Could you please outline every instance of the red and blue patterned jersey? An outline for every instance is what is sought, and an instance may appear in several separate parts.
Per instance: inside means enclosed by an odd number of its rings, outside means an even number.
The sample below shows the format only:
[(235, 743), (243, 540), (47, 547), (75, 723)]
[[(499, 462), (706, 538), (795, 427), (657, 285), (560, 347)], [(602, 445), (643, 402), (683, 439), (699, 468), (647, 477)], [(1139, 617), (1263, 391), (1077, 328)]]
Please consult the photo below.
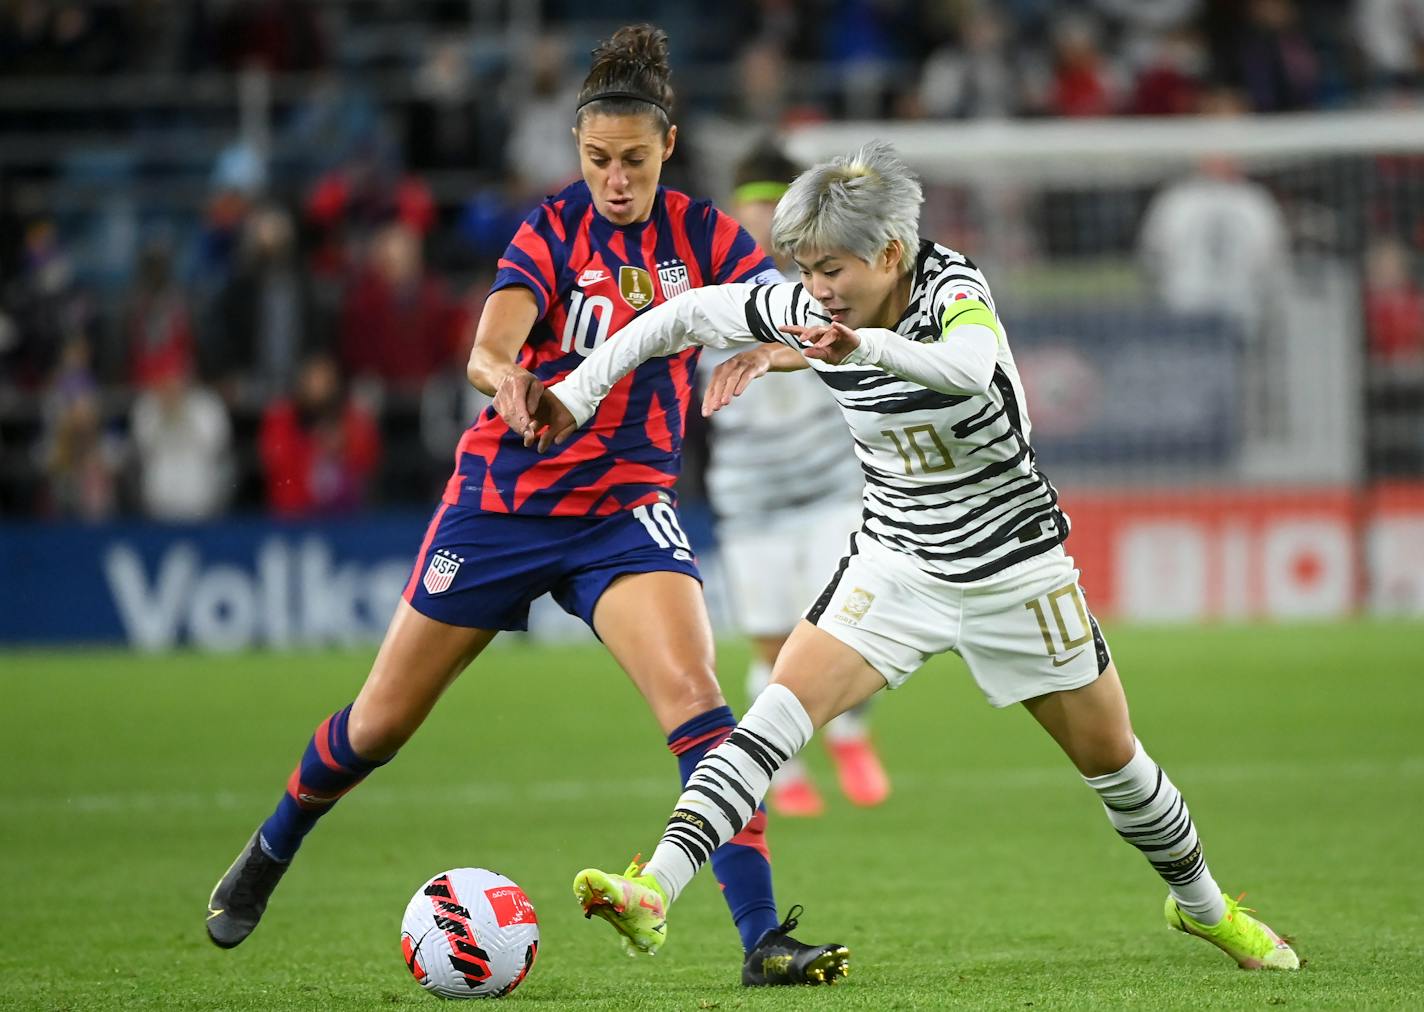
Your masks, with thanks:
[[(697, 286), (751, 280), (769, 271), (768, 280), (778, 280), (774, 265), (745, 230), (710, 204), (660, 186), (648, 221), (617, 227), (597, 213), (586, 184), (580, 180), (544, 202), (523, 223), (501, 259), (492, 292), (517, 284), (532, 291), (540, 315), (516, 361), (546, 385), (563, 378), (604, 340), (616, 340), (619, 331), (641, 311)], [(616, 386), (591, 419), (562, 446), (541, 454), (523, 444), (491, 407), (464, 433), (457, 449), (455, 470), (445, 488), (444, 501), (493, 512), (561, 516), (601, 516), (666, 499), (680, 469), (683, 434), (699, 349), (689, 349), (674, 356), (646, 361)]]

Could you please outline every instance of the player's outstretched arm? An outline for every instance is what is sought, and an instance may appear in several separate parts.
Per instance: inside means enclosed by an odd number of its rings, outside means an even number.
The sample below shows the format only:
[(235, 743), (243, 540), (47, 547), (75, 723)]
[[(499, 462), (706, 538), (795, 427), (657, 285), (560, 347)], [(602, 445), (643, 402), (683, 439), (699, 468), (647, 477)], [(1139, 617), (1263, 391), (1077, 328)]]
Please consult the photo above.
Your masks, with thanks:
[(585, 423), (617, 382), (643, 362), (651, 358), (671, 355), (695, 345), (724, 348), (757, 341), (750, 333), (745, 306), (751, 292), (759, 286), (738, 283), (693, 289), (640, 315), (595, 350), (583, 363), (550, 390), (579, 426)]

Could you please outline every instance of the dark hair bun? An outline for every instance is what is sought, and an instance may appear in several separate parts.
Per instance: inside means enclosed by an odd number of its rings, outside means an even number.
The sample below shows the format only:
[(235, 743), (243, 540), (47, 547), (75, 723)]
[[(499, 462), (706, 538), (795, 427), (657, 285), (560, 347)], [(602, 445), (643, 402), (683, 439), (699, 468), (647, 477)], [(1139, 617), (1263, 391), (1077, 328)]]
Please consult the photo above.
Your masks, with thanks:
[(667, 34), (649, 23), (622, 27), (593, 51), (593, 62), (578, 97), (580, 119), (590, 109), (611, 115), (648, 114), (661, 115), (663, 128), (667, 127), (674, 99), (669, 80), (671, 74)]
[(664, 31), (648, 24), (621, 27), (609, 39), (599, 45), (593, 52), (594, 62), (590, 74), (590, 80), (602, 70), (611, 74), (622, 72), (647, 76), (665, 83), (671, 74), (668, 47), (668, 37)]

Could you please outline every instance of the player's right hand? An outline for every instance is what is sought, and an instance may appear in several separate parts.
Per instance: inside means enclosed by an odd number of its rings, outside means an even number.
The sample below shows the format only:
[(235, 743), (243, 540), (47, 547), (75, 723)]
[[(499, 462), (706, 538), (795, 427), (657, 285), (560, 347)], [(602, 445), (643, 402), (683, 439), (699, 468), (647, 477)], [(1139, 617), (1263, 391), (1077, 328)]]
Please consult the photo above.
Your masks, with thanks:
[(529, 371), (516, 367), (507, 372), (496, 389), (492, 405), (512, 431), (524, 438), (525, 445), (529, 445), (535, 430), (535, 415), (544, 389), (542, 383)]
[(714, 371), (705, 391), (702, 406), (702, 417), (709, 417), (718, 410), (730, 404), (733, 398), (742, 394), (752, 381), (766, 374), (771, 366), (771, 346), (762, 346), (738, 354), (718, 365)]

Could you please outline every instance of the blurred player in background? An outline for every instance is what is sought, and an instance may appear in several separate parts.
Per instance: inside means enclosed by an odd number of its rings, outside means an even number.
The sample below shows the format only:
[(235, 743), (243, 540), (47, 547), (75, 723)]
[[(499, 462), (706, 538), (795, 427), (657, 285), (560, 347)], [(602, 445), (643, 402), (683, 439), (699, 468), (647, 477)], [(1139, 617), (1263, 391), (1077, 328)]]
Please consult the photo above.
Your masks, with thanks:
[[(709, 286), (647, 315), (542, 397), (535, 418), (510, 415), (511, 425), (542, 445), (569, 438), (618, 378), (642, 362), (692, 345), (785, 344), (801, 349), (836, 395), (866, 475), (865, 519), (834, 575), (778, 656), (771, 685), (753, 703), (731, 737), (708, 755), (689, 779), (653, 856), (641, 873), (613, 875), (591, 868), (576, 875), (574, 890), (585, 910), (611, 910), (610, 922), (634, 944), (652, 951), (666, 938), (666, 909), (720, 841), (739, 831), (781, 765), (805, 746), (815, 729), (884, 688), (902, 685), (930, 656), (957, 652), (992, 706), (1022, 703), (1071, 760), (1123, 839), (1141, 851), (1169, 889), (1164, 912), (1168, 926), (1210, 941), (1245, 968), (1297, 969), (1299, 961), (1289, 944), (1216, 886), (1184, 798), (1135, 737), (1122, 684), (1098, 625), (1087, 608), (1073, 561), (1061, 547), (1070, 530), (1055, 489), (1036, 465), (1022, 384), (984, 276), (966, 256), (918, 237), (922, 189), (908, 167), (884, 143), (873, 143), (798, 176), (778, 206), (772, 231), (775, 247), (796, 257), (801, 284)], [(723, 407), (735, 392), (712, 386), (703, 412)], [(1094, 926), (1088, 911), (1066, 911), (1089, 930)], [(1055, 841), (1045, 840), (1042, 858), (1051, 862)], [(873, 882), (852, 886), (874, 895)]]
[[(752, 641), (754, 653), (747, 679), (749, 699), (753, 699), (767, 686), (776, 656), (805, 609), (832, 573), (860, 519), (863, 478), (849, 437), (832, 400), (799, 351), (784, 347), (777, 350), (774, 374), (752, 385), (756, 360), (728, 359), (727, 352), (704, 352), (700, 375), (706, 377), (718, 363), (725, 363), (720, 382), (731, 382), (743, 390), (737, 400), (711, 417), (711, 455), (706, 477), (708, 494), (717, 517), (721, 554), (738, 626)], [(800, 169), (777, 146), (763, 142), (738, 165), (734, 177), (733, 214), (763, 249), (770, 249), (770, 227), (776, 204)], [(868, 735), (861, 706), (830, 721), (824, 735), (844, 795), (856, 805), (874, 806), (889, 796), (889, 782)], [(768, 796), (773, 811), (787, 816), (816, 816), (824, 810), (824, 802), (803, 761), (794, 757), (778, 771)], [(795, 266), (788, 260), (776, 265), (786, 279)]]
[[(530, 603), (546, 593), (592, 628), (643, 694), (685, 776), (735, 725), (714, 676), (714, 649), (697, 567), (672, 503), (697, 351), (654, 361), (620, 385), (581, 437), (550, 457), (531, 451), (492, 408), (485, 410), (459, 441), (456, 464), (379, 652), (356, 701), (320, 723), (274, 812), (252, 837), (210, 897), (207, 930), (216, 945), (235, 947), (251, 933), (306, 833), (332, 805), (407, 742), (447, 687), (501, 631), (526, 629)], [(748, 234), (714, 207), (658, 185), (662, 167), (676, 143), (665, 33), (646, 25), (623, 28), (599, 48), (578, 100), (574, 129), (583, 178), (544, 202), (526, 220), (506, 251), (480, 320), (468, 370), (471, 383), (503, 405), (537, 401), (540, 392), (652, 305), (701, 284), (765, 279), (775, 267)], [(742, 979), (749, 985), (811, 983), (846, 972), (848, 951), (841, 945), (806, 946), (788, 935), (795, 919), (778, 924), (762, 812), (711, 858), (743, 944)], [(590, 710), (591, 737), (641, 733), (636, 721), (619, 707)], [(796, 963), (761, 957), (792, 952)]]

